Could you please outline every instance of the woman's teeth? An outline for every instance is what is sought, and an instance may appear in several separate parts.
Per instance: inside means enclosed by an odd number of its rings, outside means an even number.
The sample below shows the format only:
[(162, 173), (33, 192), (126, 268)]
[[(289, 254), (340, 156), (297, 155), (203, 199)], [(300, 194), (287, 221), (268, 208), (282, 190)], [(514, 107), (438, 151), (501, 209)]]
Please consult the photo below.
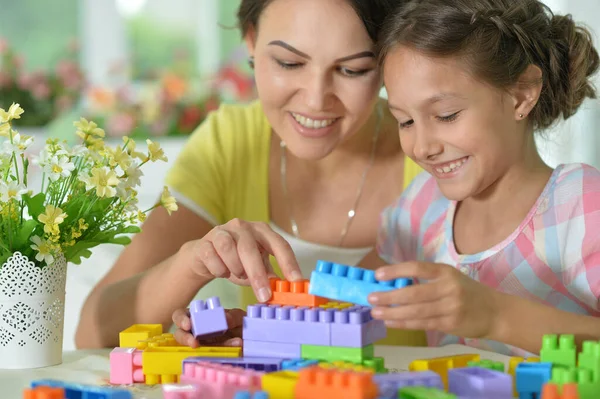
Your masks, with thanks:
[(315, 120), (296, 114), (292, 113), (292, 115), (297, 122), (304, 127), (312, 129), (324, 128), (330, 125), (336, 121), (336, 118), (332, 119), (319, 120)]
[(442, 168), (436, 168), (436, 171), (441, 174), (448, 173), (455, 170), (461, 166), (467, 161), (467, 157), (466, 157), (459, 160), (452, 162), (448, 165), (447, 165)]

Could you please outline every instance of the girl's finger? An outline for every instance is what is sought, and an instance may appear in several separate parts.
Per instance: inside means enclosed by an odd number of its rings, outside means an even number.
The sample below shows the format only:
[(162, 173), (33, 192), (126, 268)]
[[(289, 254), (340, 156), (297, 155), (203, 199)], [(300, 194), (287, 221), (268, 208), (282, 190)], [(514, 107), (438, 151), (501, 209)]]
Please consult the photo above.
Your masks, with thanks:
[(394, 320), (386, 321), (385, 323), (388, 328), (394, 328), (407, 330), (430, 331), (444, 331), (445, 326), (449, 324), (448, 317), (441, 316), (443, 317), (436, 317), (425, 319), (418, 319), (398, 321)]
[(448, 295), (449, 285), (444, 281), (432, 281), (432, 282), (410, 286), (389, 291), (376, 292), (372, 293), (368, 296), (368, 300), (372, 305), (377, 306), (397, 305), (400, 306), (426, 302), (430, 302), (438, 300)]
[(174, 337), (176, 341), (182, 345), (184, 345), (193, 348), (197, 348), (199, 345), (198, 341), (188, 332), (184, 331), (180, 329), (177, 329), (174, 334)]
[(191, 331), (191, 320), (189, 316), (189, 310), (187, 309), (177, 309), (173, 314), (172, 319), (173, 323), (178, 327), (183, 330), (187, 331)]
[(375, 273), (377, 279), (384, 281), (400, 278), (411, 278), (428, 280), (432, 280), (439, 277), (440, 273), (445, 268), (450, 266), (431, 263), (421, 262), (406, 262), (401, 264), (385, 266), (378, 268)]
[(235, 337), (237, 338), (233, 338), (226, 340), (223, 344), (223, 346), (232, 347), (241, 347), (243, 343), (243, 342), (242, 338)]
[(450, 314), (452, 310), (449, 306), (445, 305), (444, 299), (421, 303), (400, 306), (390, 307), (386, 306), (373, 308), (371, 312), (373, 318), (389, 321), (399, 321), (414, 320), (427, 319), (445, 316)]
[(246, 314), (246, 312), (241, 309), (228, 309), (226, 312), (226, 317), (229, 329), (232, 329), (243, 326), (243, 319)]

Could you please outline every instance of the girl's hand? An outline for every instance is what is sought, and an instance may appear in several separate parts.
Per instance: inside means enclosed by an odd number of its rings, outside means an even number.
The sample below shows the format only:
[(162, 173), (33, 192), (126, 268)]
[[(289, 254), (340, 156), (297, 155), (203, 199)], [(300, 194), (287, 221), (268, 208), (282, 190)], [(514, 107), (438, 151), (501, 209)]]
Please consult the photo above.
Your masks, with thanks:
[(211, 280), (215, 278), (226, 278), (237, 285), (251, 285), (257, 298), (261, 303), (269, 300), (272, 294), (269, 281), (269, 277), (276, 277), (269, 261), (269, 255), (274, 255), (286, 279), (290, 281), (296, 281), (303, 278), (301, 271), (290, 245), (278, 234), (271, 229), (268, 224), (260, 222), (248, 222), (238, 219), (234, 219), (227, 223), (216, 227), (201, 239), (185, 244), (183, 250), (189, 254), (190, 264), (195, 274)]
[(483, 338), (491, 336), (497, 329), (500, 302), (496, 291), (472, 279), (450, 265), (416, 262), (408, 262), (400, 264), (382, 267), (376, 270), (376, 278), (380, 280), (389, 280), (397, 278), (413, 278), (427, 280), (427, 282), (391, 291), (374, 293), (369, 296), (369, 301), (374, 307), (372, 314), (374, 318), (385, 320), (387, 327), (414, 330), (433, 330), (468, 338)]
[(189, 309), (178, 309), (173, 314), (172, 319), (175, 325), (178, 327), (174, 334), (174, 338), (181, 344), (194, 348), (201, 346), (242, 346), (242, 335), (243, 319), (245, 312), (240, 309), (226, 309), (226, 316), (227, 322), (229, 329), (223, 335), (205, 340), (198, 340), (192, 335), (191, 331), (192, 327)]

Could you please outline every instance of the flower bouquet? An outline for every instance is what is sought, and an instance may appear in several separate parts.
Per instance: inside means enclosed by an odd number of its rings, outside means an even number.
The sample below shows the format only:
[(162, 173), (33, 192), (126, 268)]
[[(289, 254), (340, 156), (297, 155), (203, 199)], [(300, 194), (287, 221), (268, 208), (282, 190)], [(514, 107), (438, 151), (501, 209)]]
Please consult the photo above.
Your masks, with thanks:
[[(26, 151), (34, 140), (13, 129), (12, 123), (24, 113), (19, 104), (13, 104), (8, 111), (0, 108), (0, 368), (40, 367), (61, 362), (66, 266), (69, 262), (77, 264), (91, 255), (91, 249), (105, 243), (126, 245), (131, 241), (128, 235), (140, 231), (139, 224), (150, 210), (162, 205), (170, 213), (178, 208), (166, 186), (159, 201), (151, 208), (143, 211), (138, 208), (136, 188), (140, 185), (141, 169), (147, 162), (168, 161), (159, 144), (147, 140), (147, 152), (139, 152), (134, 141), (125, 137), (122, 144), (113, 148), (104, 143), (105, 132), (93, 122), (82, 119), (75, 123), (76, 133), (81, 139), (81, 144), (71, 146), (50, 138), (38, 155), (30, 157)], [(40, 169), (37, 173), (30, 173), (34, 165)], [(35, 179), (39, 190), (31, 189)]]

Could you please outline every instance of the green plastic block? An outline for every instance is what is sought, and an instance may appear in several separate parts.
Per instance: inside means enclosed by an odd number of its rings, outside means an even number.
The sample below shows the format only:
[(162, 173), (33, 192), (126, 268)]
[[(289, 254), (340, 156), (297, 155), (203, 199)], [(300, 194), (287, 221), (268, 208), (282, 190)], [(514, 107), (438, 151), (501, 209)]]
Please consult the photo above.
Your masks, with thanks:
[(551, 382), (555, 383), (560, 386), (566, 383), (577, 383), (579, 395), (579, 399), (598, 399), (600, 391), (600, 382), (593, 382), (593, 372), (590, 370), (578, 368), (572, 368), (568, 369), (559, 367), (553, 369)]
[(329, 362), (340, 361), (344, 361), (361, 364), (366, 360), (374, 358), (374, 346), (370, 345), (358, 348), (350, 347), (323, 346), (319, 345), (303, 345), (301, 347), (301, 358), (306, 359), (324, 360)]
[(467, 366), (470, 367), (476, 367), (493, 370), (501, 372), (505, 372), (505, 366), (503, 362), (494, 361), (485, 359), (486, 360), (476, 361), (471, 361), (467, 362)]
[(405, 387), (401, 389), (398, 394), (398, 399), (457, 399), (456, 395), (434, 388), (415, 386)]
[(568, 367), (577, 367), (576, 358), (577, 354), (576, 349), (574, 335), (561, 335), (559, 339), (556, 335), (545, 335), (543, 338), (542, 348), (540, 352), (541, 362), (546, 362), (551, 363), (555, 366)]
[(594, 341), (584, 341), (583, 344), (582, 350), (579, 355), (578, 360), (578, 367), (584, 369), (592, 371), (593, 377), (594, 382), (600, 382), (600, 342)]
[(363, 360), (362, 364), (363, 366), (368, 367), (372, 369), (377, 373), (387, 373), (388, 371), (385, 367), (384, 358), (380, 357), (373, 357), (375, 358)]

